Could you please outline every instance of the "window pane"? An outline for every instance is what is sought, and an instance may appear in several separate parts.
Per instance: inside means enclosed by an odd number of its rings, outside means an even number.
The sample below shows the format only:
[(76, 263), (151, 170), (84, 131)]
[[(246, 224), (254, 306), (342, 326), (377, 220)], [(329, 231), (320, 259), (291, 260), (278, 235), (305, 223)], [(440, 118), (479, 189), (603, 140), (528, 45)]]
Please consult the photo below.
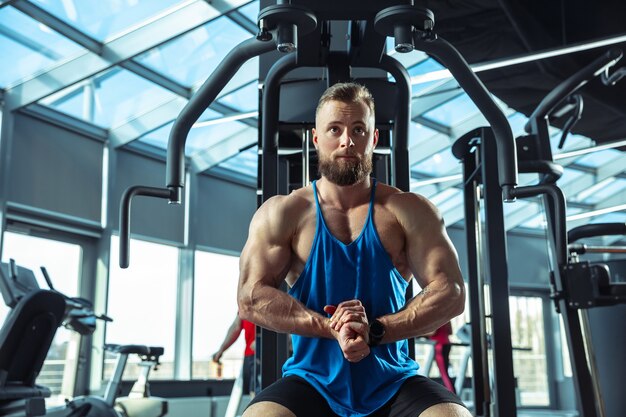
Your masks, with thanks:
[(460, 165), (459, 160), (455, 157), (453, 155), (450, 148), (448, 148), (431, 156), (412, 166), (411, 171), (433, 177), (437, 177), (450, 174), (460, 170)]
[(219, 164), (218, 167), (238, 172), (251, 178), (256, 178), (258, 171), (258, 146), (255, 146), (241, 152), (235, 156), (228, 159)]
[(3, 65), (0, 75), (0, 86), (5, 87), (9, 84), (25, 78), (47, 68), (60, 61), (81, 51), (81, 47), (40, 23), (20, 12), (10, 7), (0, 8), (0, 50), (4, 63), (11, 63), (11, 65)]
[[(408, 69), (409, 75), (412, 77), (426, 74), (444, 69), (444, 67), (432, 58), (429, 58)], [(428, 89), (431, 89), (440, 84), (444, 83), (446, 80), (437, 80), (433, 81), (428, 81), (417, 84), (412, 84), (412, 95), (414, 96), (418, 95)], [(388, 38), (391, 40), (393, 38)]]
[(249, 112), (258, 110), (258, 82), (254, 81), (239, 89), (232, 93), (225, 96), (219, 100), (220, 103), (228, 106), (239, 112)]
[[(215, 370), (211, 363), (211, 357), (220, 347), (238, 311), (236, 297), (239, 268), (239, 257), (200, 251), (196, 251), (195, 258), (193, 351), (192, 378), (213, 378), (217, 377)], [(223, 355), (221, 361), (223, 365), (222, 378), (236, 378), (241, 370), (245, 345), (243, 331), (239, 338)]]
[(451, 100), (425, 113), (424, 117), (435, 121), (446, 126), (451, 126), (480, 113), (467, 94), (463, 94), (458, 97)]
[(156, 108), (160, 104), (168, 103), (176, 97), (173, 93), (129, 71), (117, 68), (104, 72), (80, 85), (72, 86), (41, 100), (41, 104), (50, 106), (57, 110), (78, 118), (105, 128), (115, 127), (126, 122), (134, 116), (143, 113), (148, 109)]
[[(41, 272), (40, 267), (45, 266), (55, 288), (69, 296), (77, 296), (79, 292), (80, 269), (82, 260), (82, 248), (78, 245), (9, 232), (5, 232), (3, 245), (2, 262), (7, 262), (13, 258), (19, 266), (32, 270), (37, 278), (40, 288), (47, 289), (48, 287)], [(52, 397), (45, 402), (50, 405), (62, 404), (64, 397), (73, 397), (74, 383), (78, 358), (76, 354), (80, 339), (79, 335), (64, 328), (60, 327), (57, 331), (36, 383), (48, 387), (52, 392)], [(0, 320), (4, 322), (8, 309), (3, 303), (0, 312)]]
[(238, 9), (238, 11), (248, 18), (252, 21), (256, 23), (257, 21), (258, 16), (259, 12), (259, 1), (253, 1), (248, 4)]
[(511, 334), (513, 349), (514, 368), (521, 400), (520, 406), (545, 406), (549, 404), (546, 357), (542, 299), (538, 297), (523, 297), (509, 296), (511, 320)]
[(139, 23), (181, 2), (181, 0), (161, 0), (157, 1), (145, 0), (112, 0), (107, 1), (95, 0), (34, 0), (38, 5), (65, 22), (85, 32), (97, 40), (102, 41)]
[(227, 17), (221, 17), (197, 29), (149, 51), (139, 56), (137, 60), (144, 65), (169, 77), (186, 86), (191, 86), (204, 81), (231, 50), (242, 41), (249, 38), (250, 34)]
[[(157, 371), (150, 374), (150, 379), (171, 379), (174, 375), (173, 359), (174, 354), (178, 264), (178, 249), (174, 247), (132, 239), (130, 245), (132, 261), (128, 269), (119, 268), (118, 255), (119, 237), (113, 236), (111, 240), (111, 254), (107, 313), (114, 321), (107, 324), (106, 343), (147, 345), (164, 347), (164, 354), (161, 358), (161, 365)], [(110, 377), (114, 364), (112, 355), (107, 355), (105, 362), (105, 379)], [(130, 366), (125, 373), (125, 380), (137, 377), (138, 368)], [(137, 362), (136, 354), (128, 359)]]

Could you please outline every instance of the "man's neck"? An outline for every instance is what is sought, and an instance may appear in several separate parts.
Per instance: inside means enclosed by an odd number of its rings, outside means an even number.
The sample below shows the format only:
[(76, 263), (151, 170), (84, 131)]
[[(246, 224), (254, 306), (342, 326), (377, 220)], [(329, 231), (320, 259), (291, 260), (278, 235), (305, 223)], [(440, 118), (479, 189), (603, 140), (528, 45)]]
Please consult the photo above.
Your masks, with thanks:
[(369, 201), (371, 193), (372, 179), (368, 176), (362, 180), (352, 185), (342, 186), (336, 184), (323, 177), (317, 182), (318, 190), (323, 201), (328, 204), (335, 206), (342, 209), (351, 209)]

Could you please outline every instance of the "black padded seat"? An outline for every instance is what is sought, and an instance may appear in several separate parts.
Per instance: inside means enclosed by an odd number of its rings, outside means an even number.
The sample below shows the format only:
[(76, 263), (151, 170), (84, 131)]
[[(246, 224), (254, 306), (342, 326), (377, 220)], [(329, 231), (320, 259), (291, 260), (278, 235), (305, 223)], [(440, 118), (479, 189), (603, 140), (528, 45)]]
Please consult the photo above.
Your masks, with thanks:
[(41, 369), (57, 329), (61, 325), (65, 311), (66, 304), (63, 296), (57, 292), (46, 290), (36, 290), (22, 297), (17, 304), (9, 313), (0, 331), (0, 399), (4, 400), (22, 398), (49, 396), (50, 392), (47, 388), (36, 386), (35, 381)]
[(105, 344), (105, 350), (115, 353), (130, 354), (146, 355), (155, 356), (159, 356), (163, 355), (164, 351), (164, 347), (154, 347), (142, 345), (127, 345)]

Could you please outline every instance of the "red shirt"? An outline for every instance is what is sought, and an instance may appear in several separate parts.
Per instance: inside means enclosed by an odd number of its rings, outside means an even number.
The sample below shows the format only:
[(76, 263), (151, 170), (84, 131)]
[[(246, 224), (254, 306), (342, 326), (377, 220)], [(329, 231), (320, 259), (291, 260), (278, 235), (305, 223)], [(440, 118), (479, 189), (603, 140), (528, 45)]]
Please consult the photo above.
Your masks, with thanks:
[(255, 336), (256, 329), (256, 325), (246, 320), (242, 320), (242, 324), (244, 332), (245, 342), (246, 343), (245, 347), (244, 356), (250, 356), (254, 355), (254, 351), (251, 347), (255, 341), (256, 335)]
[(448, 322), (435, 331), (429, 338), (441, 344), (446, 344), (450, 343), (449, 337), (452, 333), (452, 326), (450, 322)]

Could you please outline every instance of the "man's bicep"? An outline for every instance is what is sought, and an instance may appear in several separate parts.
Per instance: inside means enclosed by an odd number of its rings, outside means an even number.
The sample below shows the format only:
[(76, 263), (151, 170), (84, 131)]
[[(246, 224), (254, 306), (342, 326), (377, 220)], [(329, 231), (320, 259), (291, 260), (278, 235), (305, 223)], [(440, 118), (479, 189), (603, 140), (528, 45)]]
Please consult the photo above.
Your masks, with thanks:
[(280, 218), (276, 218), (275, 212), (270, 216), (268, 207), (264, 207), (255, 216), (251, 223), (248, 240), (245, 245), (241, 255), (240, 262), (241, 285), (260, 283), (278, 287), (286, 274), (290, 264), (291, 255), (290, 234), (289, 230), (285, 228)]
[(261, 283), (275, 287), (278, 287), (284, 278), (288, 270), (290, 264), (291, 250), (290, 246), (283, 244), (271, 243), (264, 239), (263, 240), (248, 242), (246, 248), (242, 254), (240, 267), (242, 278), (248, 281)]
[(418, 283), (422, 288), (438, 279), (450, 279), (456, 281), (461, 279), (457, 253), (448, 236), (441, 216), (433, 205), (422, 206), (419, 214), (420, 218), (413, 221), (416, 226), (407, 232), (407, 254), (411, 269)]

